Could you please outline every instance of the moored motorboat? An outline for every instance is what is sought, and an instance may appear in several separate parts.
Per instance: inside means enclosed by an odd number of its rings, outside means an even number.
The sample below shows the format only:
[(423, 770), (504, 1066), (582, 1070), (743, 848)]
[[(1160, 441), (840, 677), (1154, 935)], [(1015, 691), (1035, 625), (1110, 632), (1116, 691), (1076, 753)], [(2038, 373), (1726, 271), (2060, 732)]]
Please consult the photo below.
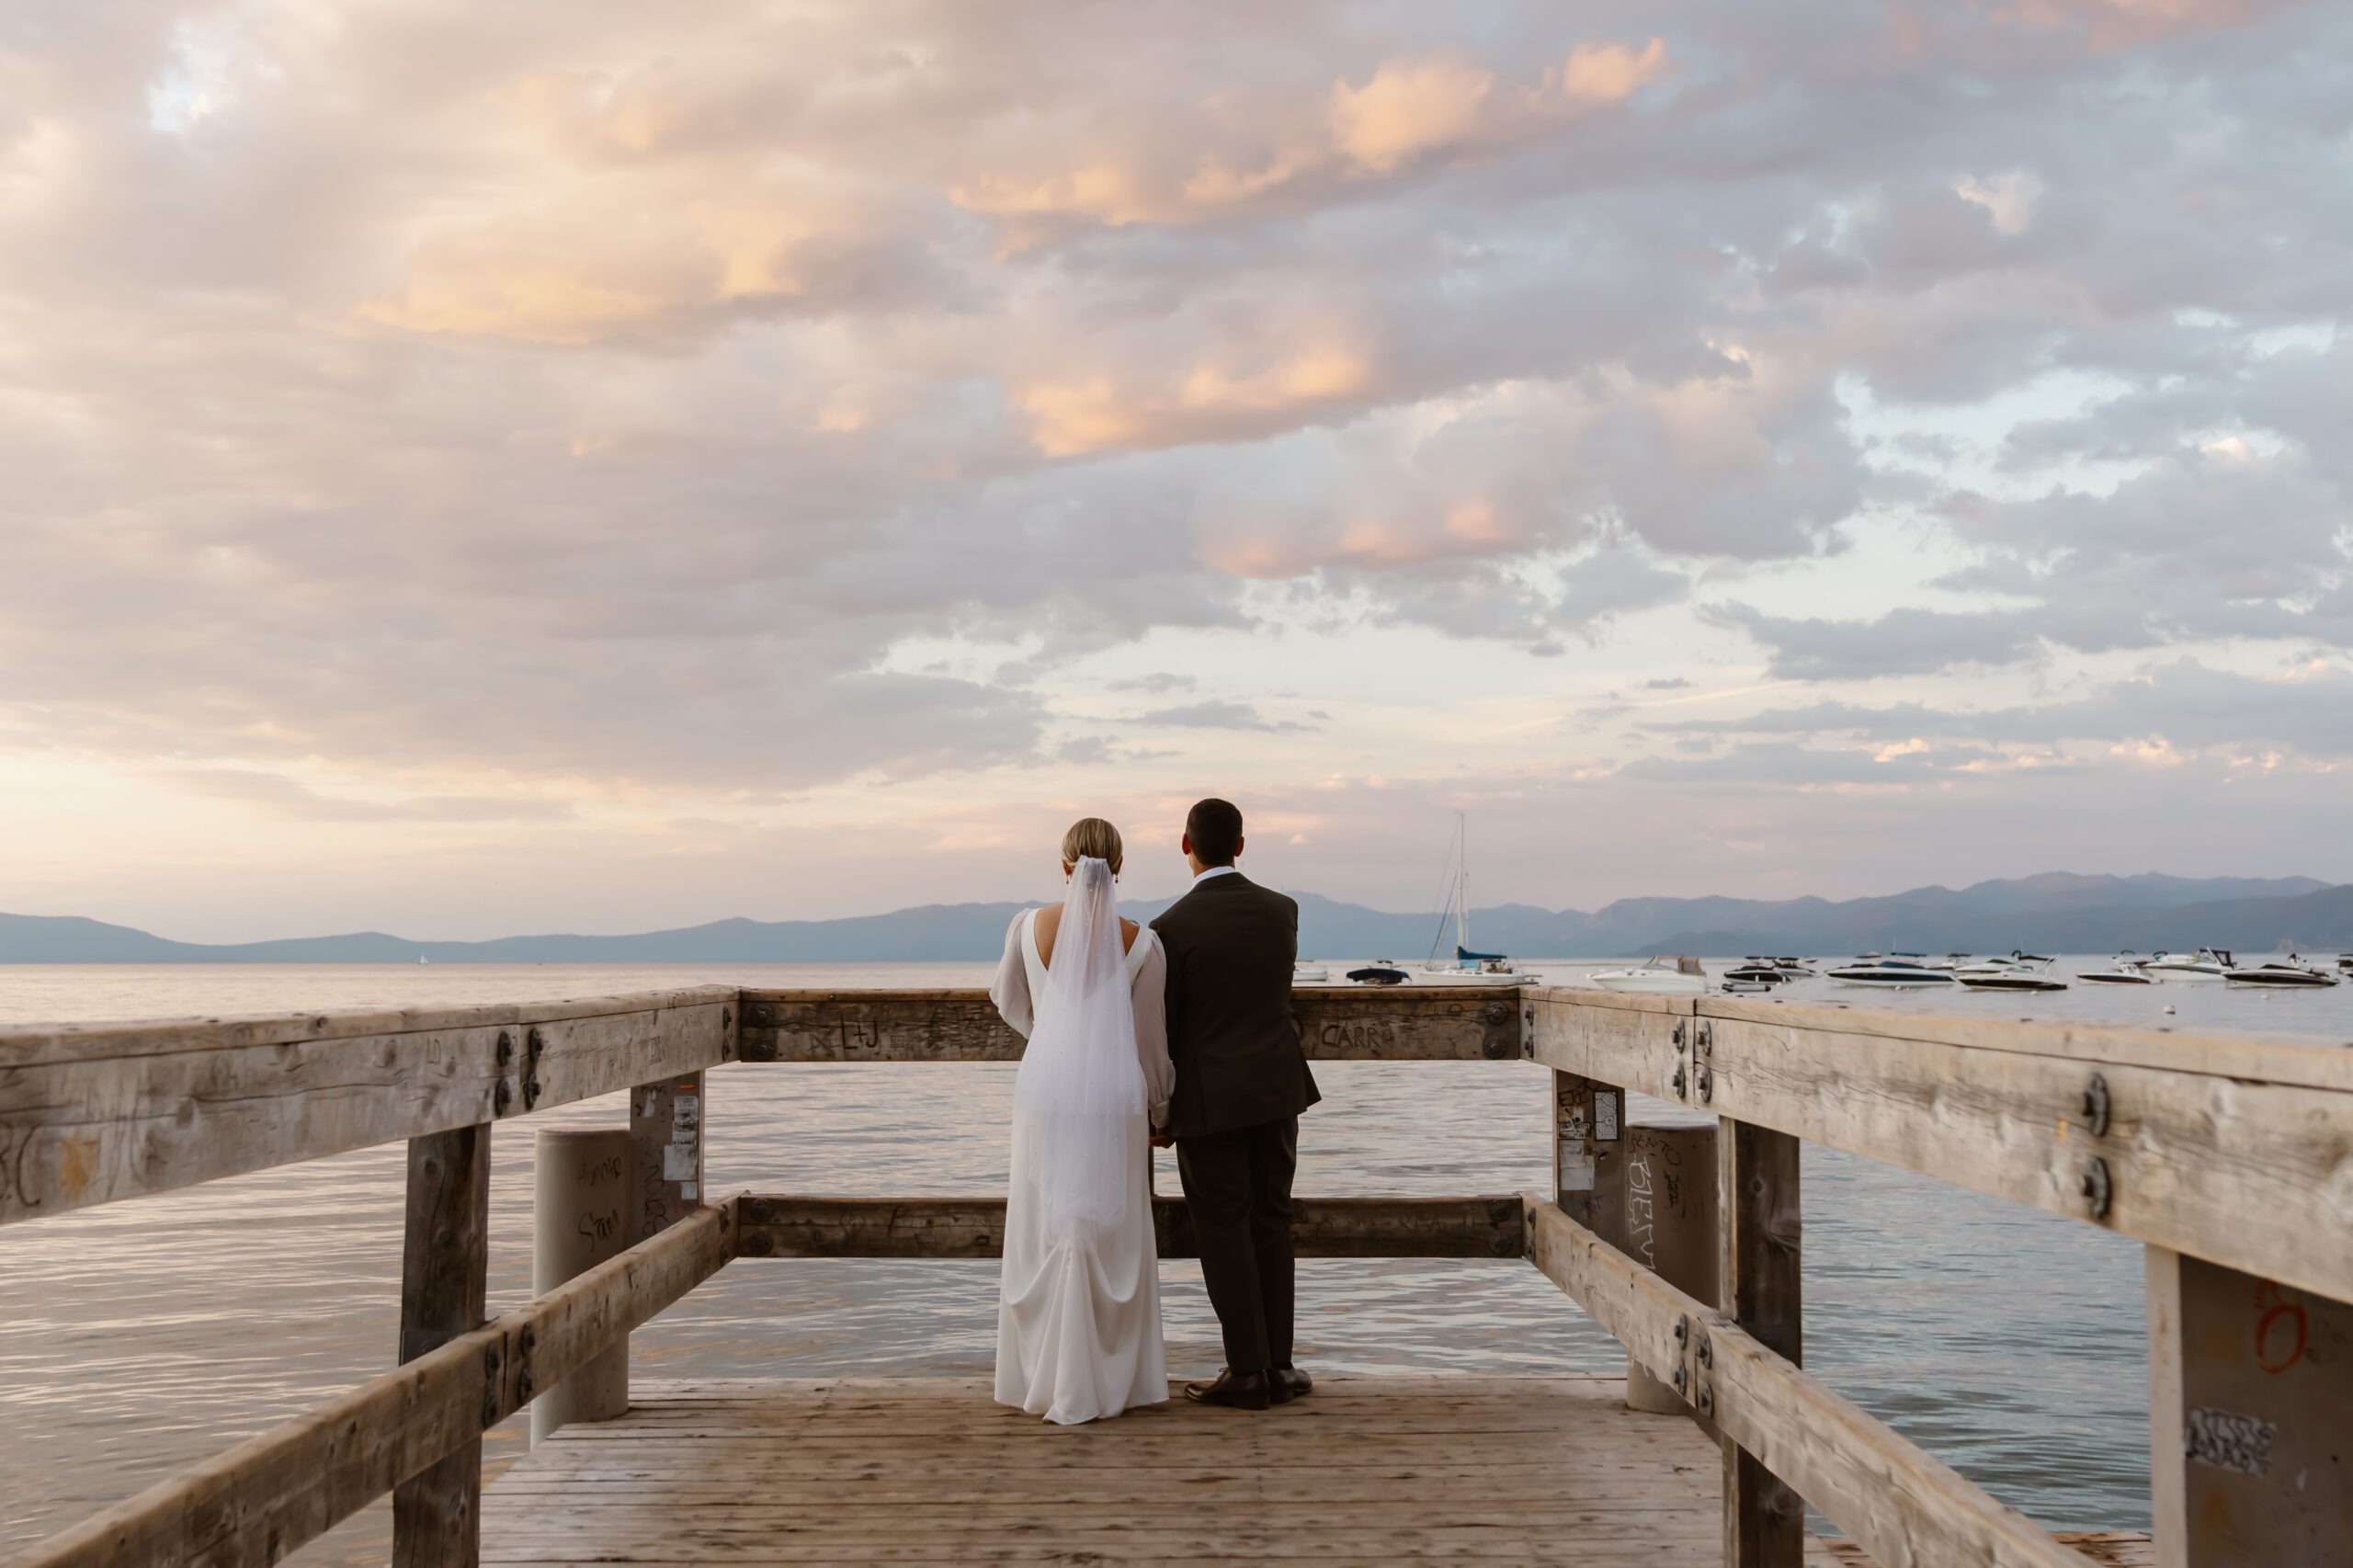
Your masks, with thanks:
[(1698, 958), (1679, 955), (1661, 955), (1640, 966), (1590, 972), (1586, 979), (1597, 987), (1612, 992), (1659, 994), (1696, 995), (1704, 994), (1708, 985), (1706, 974)]
[(2063, 991), (2069, 988), (2065, 983), (2052, 978), (2029, 966), (2009, 962), (1995, 962), (1986, 964), (1964, 966), (1954, 972), (1954, 977), (1964, 988), (1974, 991), (2035, 993)]
[(1813, 975), (1814, 971), (1796, 958), (1745, 954), (1740, 965), (1724, 971), (1726, 980), (1756, 980), (1770, 984)]
[(2147, 972), (2164, 982), (2218, 983), (2223, 980), (2228, 971), (2236, 965), (2230, 950), (2200, 948), (2194, 956), (2158, 951), (2141, 966)]
[(1726, 978), (1720, 988), (1726, 994), (1750, 994), (1769, 992), (1778, 982), (1771, 982)]
[(1404, 970), (1384, 965), (1372, 965), (1347, 971), (1345, 979), (1357, 983), (1375, 985), (1396, 985), (1407, 983), (1410, 977)]
[(2160, 983), (2156, 979), (2137, 967), (2128, 958), (2119, 958), (2109, 971), (2079, 971), (2076, 976), (2078, 981), (2088, 983), (2107, 985), (2153, 985)]
[(1318, 960), (1297, 960), (1294, 965), (1293, 979), (1295, 983), (1327, 982), (1330, 978), (1329, 969)]
[(2299, 961), (2291, 953), (2289, 960), (2238, 967), (2227, 971), (2224, 978), (2229, 986), (2240, 988), (2296, 989), (2317, 989), (2333, 987), (2339, 983), (2338, 977)]
[(1827, 977), (1840, 985), (1888, 989), (1926, 989), (1953, 984), (1955, 977), (1951, 971), (1928, 968), (1922, 963), (1900, 957), (1878, 959), (1873, 954), (1847, 966), (1828, 970)]

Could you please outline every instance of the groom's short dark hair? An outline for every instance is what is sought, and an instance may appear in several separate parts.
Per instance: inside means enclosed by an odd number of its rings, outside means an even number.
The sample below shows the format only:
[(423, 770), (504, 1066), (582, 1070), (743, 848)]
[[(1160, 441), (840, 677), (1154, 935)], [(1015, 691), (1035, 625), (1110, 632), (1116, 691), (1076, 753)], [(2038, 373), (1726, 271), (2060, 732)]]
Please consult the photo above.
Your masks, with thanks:
[(1210, 798), (1198, 801), (1188, 812), (1184, 832), (1190, 842), (1192, 854), (1205, 866), (1231, 865), (1236, 858), (1243, 837), (1243, 815), (1236, 807), (1222, 799)]

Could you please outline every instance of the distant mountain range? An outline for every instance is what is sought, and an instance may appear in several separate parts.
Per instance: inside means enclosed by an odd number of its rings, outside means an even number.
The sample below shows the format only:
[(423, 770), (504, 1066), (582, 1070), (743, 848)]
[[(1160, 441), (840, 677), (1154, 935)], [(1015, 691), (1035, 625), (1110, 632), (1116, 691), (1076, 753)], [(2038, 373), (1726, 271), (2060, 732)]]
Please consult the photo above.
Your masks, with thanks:
[[(2149, 874), (2126, 878), (2052, 874), (1846, 901), (1635, 898), (1619, 901), (1591, 914), (1513, 904), (1472, 912), (1472, 936), (1478, 948), (1527, 957), (1638, 956), (1663, 950), (1713, 955), (1767, 952), (1839, 956), (1863, 950), (2103, 952), (2216, 946), (2245, 950), (2353, 951), (2353, 884), (2331, 886), (2312, 879), (2185, 879)], [(374, 932), (228, 945), (188, 944), (85, 918), (0, 915), (0, 963), (569, 962), (937, 961), (995, 959), (1018, 903), (924, 905), (878, 915), (824, 921), (763, 922), (734, 918), (690, 927), (626, 936), (548, 935), (470, 942), (415, 940)], [(1292, 891), (1302, 908), (1302, 956), (1423, 958), (1444, 941), (1439, 915), (1391, 914)], [(1122, 905), (1129, 916), (1147, 919), (1167, 906), (1165, 901)]]

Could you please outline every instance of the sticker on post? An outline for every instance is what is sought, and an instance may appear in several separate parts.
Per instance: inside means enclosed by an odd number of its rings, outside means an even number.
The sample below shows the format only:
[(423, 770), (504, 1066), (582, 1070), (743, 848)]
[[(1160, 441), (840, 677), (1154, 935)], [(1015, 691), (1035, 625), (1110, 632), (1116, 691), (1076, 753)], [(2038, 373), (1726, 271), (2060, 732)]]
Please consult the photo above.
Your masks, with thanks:
[(692, 1144), (670, 1144), (664, 1148), (664, 1180), (673, 1182), (692, 1182), (696, 1180), (698, 1169), (697, 1149)]
[(1596, 1186), (1596, 1160), (1580, 1148), (1565, 1145), (1561, 1148), (1558, 1166), (1559, 1188), (1563, 1193), (1593, 1191)]
[(1615, 1089), (1596, 1090), (1594, 1097), (1595, 1141), (1604, 1142), (1619, 1142), (1620, 1138), (1620, 1092)]
[(2206, 1408), (2193, 1408), (2188, 1413), (2185, 1435), (2185, 1457), (2214, 1467), (2261, 1478), (2268, 1471), (2277, 1426), (2256, 1416)]

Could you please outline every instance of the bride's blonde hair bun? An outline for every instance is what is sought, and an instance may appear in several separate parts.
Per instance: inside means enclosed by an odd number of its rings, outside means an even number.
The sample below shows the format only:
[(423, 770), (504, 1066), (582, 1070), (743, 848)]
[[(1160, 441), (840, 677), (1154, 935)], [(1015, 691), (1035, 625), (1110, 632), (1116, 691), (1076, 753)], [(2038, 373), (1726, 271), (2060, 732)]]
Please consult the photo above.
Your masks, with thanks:
[(1095, 858), (1104, 859), (1115, 874), (1120, 869), (1123, 855), (1122, 840), (1117, 827), (1102, 818), (1086, 817), (1074, 823), (1066, 832), (1062, 842), (1061, 858), (1065, 866), (1074, 868), (1082, 858)]

